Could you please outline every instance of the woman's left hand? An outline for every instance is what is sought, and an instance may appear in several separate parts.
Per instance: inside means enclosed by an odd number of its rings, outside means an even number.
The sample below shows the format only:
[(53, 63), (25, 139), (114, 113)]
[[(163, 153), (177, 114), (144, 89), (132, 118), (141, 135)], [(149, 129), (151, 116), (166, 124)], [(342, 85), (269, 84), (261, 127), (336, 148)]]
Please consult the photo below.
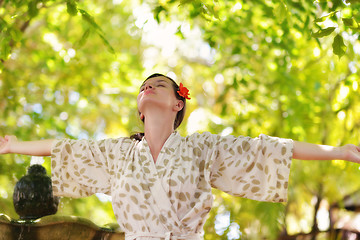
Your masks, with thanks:
[(343, 154), (343, 159), (347, 161), (358, 163), (360, 163), (360, 147), (353, 144), (348, 144), (341, 147), (339, 148), (342, 150)]

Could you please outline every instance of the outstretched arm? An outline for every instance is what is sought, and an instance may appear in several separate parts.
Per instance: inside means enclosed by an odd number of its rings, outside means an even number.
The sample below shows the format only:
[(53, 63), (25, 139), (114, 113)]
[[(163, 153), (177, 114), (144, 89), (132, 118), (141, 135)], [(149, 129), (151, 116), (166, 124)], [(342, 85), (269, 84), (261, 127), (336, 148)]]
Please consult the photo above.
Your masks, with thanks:
[(51, 147), (54, 140), (52, 139), (45, 140), (31, 141), (18, 141), (16, 137), (17, 136), (12, 136), (6, 135), (4, 138), (0, 136), (0, 154), (14, 153), (19, 154), (35, 156), (50, 156), (51, 154)]
[(325, 145), (320, 145), (302, 142), (294, 141), (294, 145), (293, 156), (294, 159), (307, 160), (333, 160), (337, 159), (340, 160), (344, 160), (352, 162), (360, 163), (360, 147), (352, 144), (348, 144), (340, 147), (336, 147)]

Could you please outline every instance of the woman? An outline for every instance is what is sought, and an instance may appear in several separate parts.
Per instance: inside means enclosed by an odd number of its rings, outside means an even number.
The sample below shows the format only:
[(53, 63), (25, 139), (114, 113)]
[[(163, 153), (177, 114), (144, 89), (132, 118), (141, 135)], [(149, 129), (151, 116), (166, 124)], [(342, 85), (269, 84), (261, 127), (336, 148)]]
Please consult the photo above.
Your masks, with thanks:
[(114, 212), (119, 224), (126, 233), (126, 240), (182, 239), (195, 240), (200, 239), (204, 222), (212, 204), (211, 187), (217, 188), (230, 194), (262, 201), (282, 202), (287, 200), (287, 191), (289, 171), (292, 158), (325, 160), (340, 159), (360, 163), (360, 148), (351, 144), (340, 147), (317, 145), (261, 135), (257, 138), (227, 136), (223, 137), (209, 133), (195, 134), (182, 138), (175, 130), (183, 120), (188, 90), (180, 84), (180, 88), (171, 78), (156, 73), (145, 80), (141, 87), (137, 99), (139, 115), (144, 123), (144, 134), (137, 134), (129, 138), (108, 139), (99, 141), (77, 140), (47, 140), (23, 142), (17, 140), (15, 136), (6, 136), (0, 139), (0, 153), (15, 153), (42, 156), (51, 156), (53, 188), (55, 195), (75, 197), (84, 197), (99, 192), (111, 194)]

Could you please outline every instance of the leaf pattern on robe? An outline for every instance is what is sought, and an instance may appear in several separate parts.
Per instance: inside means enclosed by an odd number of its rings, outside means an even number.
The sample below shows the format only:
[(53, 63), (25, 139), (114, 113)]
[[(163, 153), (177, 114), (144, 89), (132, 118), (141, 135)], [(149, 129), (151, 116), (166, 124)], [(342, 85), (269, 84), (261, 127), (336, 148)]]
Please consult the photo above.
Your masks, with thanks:
[[(201, 134), (197, 133), (183, 138), (175, 131), (166, 141), (155, 164), (152, 158), (149, 147), (144, 137), (142, 141), (132, 140), (128, 138), (108, 139), (99, 141), (62, 139), (54, 142), (52, 148), (52, 177), (54, 193), (58, 195), (74, 197), (84, 197), (99, 192), (111, 195), (114, 212), (119, 224), (126, 233), (162, 233), (171, 232), (178, 235), (202, 232), (206, 217), (211, 208), (213, 200), (210, 188), (214, 187), (233, 195), (263, 201), (283, 202), (287, 200), (287, 189), (293, 146), (293, 140), (270, 137), (263, 134), (256, 138), (228, 136), (224, 137), (206, 132)], [(145, 236), (136, 239), (147, 239)]]

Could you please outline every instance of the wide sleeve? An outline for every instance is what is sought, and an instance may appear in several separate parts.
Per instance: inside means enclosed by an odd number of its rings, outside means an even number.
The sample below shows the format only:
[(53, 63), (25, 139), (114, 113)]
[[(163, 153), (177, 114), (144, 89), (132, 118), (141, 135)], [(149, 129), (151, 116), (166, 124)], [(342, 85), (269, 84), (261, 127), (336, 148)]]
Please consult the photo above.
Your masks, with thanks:
[(76, 198), (89, 196), (95, 193), (100, 193), (111, 194), (111, 178), (114, 173), (114, 162), (118, 164), (122, 157), (121, 146), (123, 139), (109, 139), (97, 141), (89, 140), (80, 140), (63, 139), (59, 140), (55, 140), (52, 145), (51, 154), (51, 166), (53, 190), (55, 195), (62, 196), (72, 197)]
[(293, 141), (290, 139), (284, 139), (261, 134), (258, 138), (228, 136), (219, 138), (216, 142), (212, 156), (213, 163), (211, 169), (210, 179), (212, 187), (219, 189), (232, 195), (243, 197), (260, 201), (281, 202), (287, 201), (287, 192), (289, 175), (293, 149)]

